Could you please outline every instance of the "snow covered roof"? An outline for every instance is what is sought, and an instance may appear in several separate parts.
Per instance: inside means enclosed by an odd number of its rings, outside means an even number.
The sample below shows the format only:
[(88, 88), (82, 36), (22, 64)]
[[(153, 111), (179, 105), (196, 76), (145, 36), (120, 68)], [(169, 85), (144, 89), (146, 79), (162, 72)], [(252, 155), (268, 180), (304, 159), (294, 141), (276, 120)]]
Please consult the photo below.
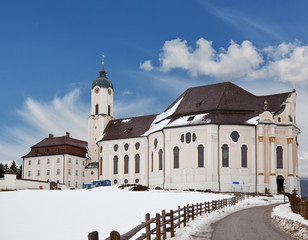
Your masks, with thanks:
[(267, 103), (267, 111), (274, 112), (278, 112), (283, 108), (285, 100), (287, 99), (291, 92), (272, 95), (260, 96), (256, 96), (245, 90), (230, 82), (221, 83), (208, 85), (188, 89), (171, 104), (163, 113), (156, 115), (144, 116), (126, 119), (120, 119), (111, 121), (106, 128), (103, 136), (98, 141), (106, 140), (121, 139), (136, 137), (144, 137), (154, 132), (160, 131), (166, 128), (179, 127), (208, 124), (224, 124), (247, 125), (254, 125), (258, 124), (258, 120), (257, 116), (264, 111), (264, 103), (266, 99)]

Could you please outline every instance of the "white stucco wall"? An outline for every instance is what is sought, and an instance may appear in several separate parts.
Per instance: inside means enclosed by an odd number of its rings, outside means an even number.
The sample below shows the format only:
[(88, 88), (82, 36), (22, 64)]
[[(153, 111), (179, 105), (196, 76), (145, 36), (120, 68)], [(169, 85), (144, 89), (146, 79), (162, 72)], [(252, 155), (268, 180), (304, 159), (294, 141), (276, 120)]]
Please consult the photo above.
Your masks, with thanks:
[(3, 179), (0, 179), (0, 189), (3, 190), (14, 190), (33, 189), (50, 189), (50, 183), (46, 182), (42, 182), (26, 180), (22, 179), (16, 179), (16, 175), (12, 174), (5, 174)]
[(23, 159), (23, 178), (26, 179), (44, 181), (53, 181), (58, 182), (65, 185), (69, 187), (82, 188), (82, 186), (85, 181), (85, 176), (84, 169), (86, 162), (86, 158), (79, 157), (67, 154), (62, 155), (39, 156), (26, 158)]

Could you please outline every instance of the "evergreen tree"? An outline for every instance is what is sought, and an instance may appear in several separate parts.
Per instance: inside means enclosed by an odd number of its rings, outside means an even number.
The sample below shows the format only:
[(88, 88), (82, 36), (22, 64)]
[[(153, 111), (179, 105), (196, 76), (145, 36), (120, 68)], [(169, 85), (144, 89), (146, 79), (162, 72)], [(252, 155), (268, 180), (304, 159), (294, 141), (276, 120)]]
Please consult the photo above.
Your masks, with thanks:
[(0, 164), (0, 178), (3, 178), (4, 176), (5, 171), (4, 170), (4, 166), (1, 162)]
[(4, 168), (4, 172), (5, 174), (8, 170), (9, 169), (7, 163), (5, 163)]
[(15, 161), (14, 160), (11, 164), (10, 169), (12, 170), (17, 174), (18, 169)]
[(22, 165), (20, 165), (17, 171), (17, 178), (20, 179), (22, 178)]

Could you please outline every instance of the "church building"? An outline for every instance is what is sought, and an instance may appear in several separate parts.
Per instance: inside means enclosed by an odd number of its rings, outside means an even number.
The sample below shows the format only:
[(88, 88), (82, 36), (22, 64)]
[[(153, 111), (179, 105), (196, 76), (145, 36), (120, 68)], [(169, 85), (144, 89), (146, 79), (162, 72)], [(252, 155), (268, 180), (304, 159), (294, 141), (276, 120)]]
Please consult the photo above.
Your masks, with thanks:
[(88, 143), (90, 162), (99, 164), (98, 175), (99, 180), (109, 179), (115, 185), (138, 183), (152, 188), (158, 186), (165, 189), (193, 189), (226, 192), (236, 191), (282, 193), (284, 186), (287, 192), (299, 191), (298, 162), (297, 150), (298, 146), (297, 137), (300, 131), (296, 123), (296, 91), (263, 96), (256, 96), (230, 82), (226, 82), (190, 88), (181, 95), (161, 114), (118, 119), (113, 118), (113, 101), (114, 91), (112, 82), (108, 79), (103, 66), (99, 76), (93, 81), (91, 89), (91, 115), (88, 120), (89, 134)]

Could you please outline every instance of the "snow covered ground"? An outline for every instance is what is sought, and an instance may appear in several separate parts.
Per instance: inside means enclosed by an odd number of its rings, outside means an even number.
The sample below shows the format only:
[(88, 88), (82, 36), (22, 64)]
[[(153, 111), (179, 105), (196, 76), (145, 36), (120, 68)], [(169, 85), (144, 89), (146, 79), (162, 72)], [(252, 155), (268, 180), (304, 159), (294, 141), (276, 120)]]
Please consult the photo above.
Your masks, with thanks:
[(278, 226), (291, 234), (296, 238), (299, 239), (308, 239), (308, 220), (305, 220), (301, 215), (297, 214), (296, 214), (291, 211), (290, 205), (289, 203), (284, 205), (280, 205), (274, 208), (272, 214), (274, 221)]
[[(98, 231), (101, 239), (105, 239), (112, 230), (117, 230), (122, 234), (130, 230), (142, 222), (146, 213), (154, 214), (164, 209), (166, 210), (175, 209), (179, 206), (201, 202), (215, 200), (232, 197), (229, 195), (193, 192), (152, 190), (145, 192), (133, 192), (126, 189), (122, 190), (115, 187), (105, 187), (88, 190), (65, 190), (59, 191), (37, 190), (28, 190), (9, 192), (0, 192), (1, 217), (0, 222), (1, 229), (0, 234), (0, 239), (11, 240), (60, 240), (64, 239), (69, 240), (87, 240), (87, 235), (92, 231)], [(260, 197), (250, 198), (240, 202), (235, 206), (219, 210), (199, 217), (194, 221), (189, 222), (188, 227), (177, 229), (175, 239), (191, 239), (191, 236), (207, 229), (210, 237), (211, 230), (211, 224), (231, 213), (245, 208), (283, 202), (283, 196), (277, 196), (273, 198)], [(274, 212), (284, 216), (291, 216), (293, 213), (288, 212), (288, 204), (280, 206)], [(297, 215), (294, 220), (299, 221)]]
[(122, 190), (115, 187), (103, 187), (90, 190), (64, 190), (60, 191), (38, 190), (28, 190), (9, 192), (0, 192), (1, 217), (0, 220), (0, 239), (11, 240), (87, 240), (87, 235), (92, 231), (98, 231), (101, 239), (105, 239), (113, 229), (121, 233), (125, 233), (142, 222), (146, 213), (154, 214), (164, 209), (166, 210), (175, 209), (179, 206), (231, 197), (230, 195), (192, 192), (152, 190), (147, 192), (133, 192), (126, 189)]

